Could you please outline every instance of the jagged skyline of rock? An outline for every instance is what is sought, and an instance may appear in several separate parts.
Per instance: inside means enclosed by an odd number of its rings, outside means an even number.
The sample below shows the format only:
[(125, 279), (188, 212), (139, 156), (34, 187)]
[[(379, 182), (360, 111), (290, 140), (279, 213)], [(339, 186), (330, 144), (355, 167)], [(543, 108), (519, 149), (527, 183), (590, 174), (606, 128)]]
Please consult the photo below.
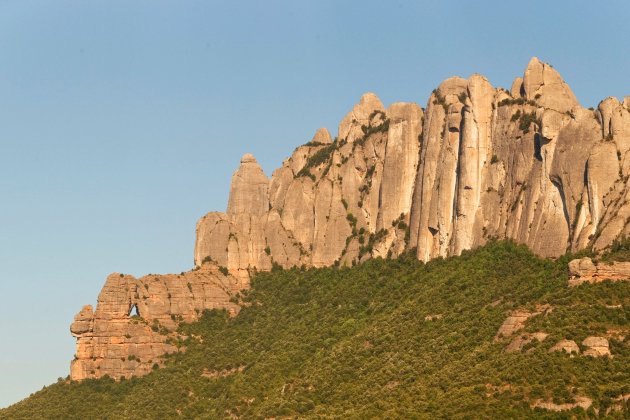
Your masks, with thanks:
[[(626, 193), (625, 183), (628, 174), (626, 154), (630, 137), (628, 98), (622, 103), (611, 97), (602, 101), (596, 111), (583, 108), (555, 68), (534, 57), (508, 90), (493, 87), (485, 77), (475, 74), (468, 79), (452, 77), (442, 82), (431, 95), (425, 110), (412, 103), (394, 103), (386, 110), (376, 95), (368, 92), (341, 121), (335, 142), (316, 140), (320, 137), (331, 139), (326, 129), (320, 129), (312, 141), (300, 147), (274, 172), (265, 191), (266, 177), (251, 155), (235, 173), (229, 199), (239, 201), (242, 209), (208, 213), (198, 224), (195, 260), (198, 265), (206, 256), (230, 268), (269, 268), (272, 260), (283, 266), (347, 264), (374, 256), (397, 255), (405, 249), (416, 248), (420, 260), (460, 254), (462, 250), (481, 245), (491, 237), (512, 238), (531, 247), (539, 255), (550, 257), (591, 245), (600, 250), (624, 231), (630, 210), (619, 201)], [(252, 200), (251, 217), (243, 221), (248, 197)], [(246, 179), (260, 186), (256, 195), (247, 184)], [(263, 213), (260, 207), (269, 202), (269, 210)], [(408, 228), (408, 232), (400, 232), (394, 225)], [(375, 236), (380, 230), (378, 242), (370, 242)]]
[[(628, 182), (630, 171), (630, 96), (620, 102), (614, 98), (605, 98), (596, 109), (583, 109), (555, 68), (532, 57), (522, 77), (517, 77), (509, 90), (493, 87), (487, 79), (476, 73), (469, 78), (451, 77), (440, 84), (430, 95), (426, 110), (414, 103), (394, 103), (386, 109), (375, 94), (367, 92), (339, 124), (338, 136), (333, 140), (327, 129), (319, 129), (310, 142), (297, 148), (268, 179), (253, 156), (245, 153), (233, 178), (226, 212), (210, 212), (197, 223), (194, 270), (180, 275), (150, 275), (139, 279), (115, 274), (109, 277), (98, 299), (96, 310), (86, 306), (76, 317), (70, 331), (78, 338), (76, 359), (72, 362), (72, 379), (95, 378), (106, 374), (115, 377), (146, 374), (164, 353), (175, 350), (166, 337), (173, 335), (179, 320), (196, 320), (203, 309), (222, 308), (239, 311), (232, 298), (241, 290), (249, 288), (250, 270), (269, 270), (275, 262), (283, 267), (351, 265), (373, 257), (395, 256), (413, 248), (420, 260), (459, 254), (495, 238), (510, 238), (527, 245), (540, 256), (551, 257), (590, 246), (601, 250), (629, 231), (630, 209)], [(140, 324), (130, 316), (136, 306), (143, 320)]]

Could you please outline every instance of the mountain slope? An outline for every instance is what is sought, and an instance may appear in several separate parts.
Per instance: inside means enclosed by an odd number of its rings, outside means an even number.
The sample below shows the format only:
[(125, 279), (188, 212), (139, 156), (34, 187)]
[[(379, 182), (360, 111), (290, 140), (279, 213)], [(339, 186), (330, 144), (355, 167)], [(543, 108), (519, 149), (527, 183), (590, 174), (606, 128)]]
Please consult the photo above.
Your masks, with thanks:
[[(146, 374), (171, 350), (179, 320), (195, 321), (204, 309), (226, 309), (237, 312), (232, 295), (249, 288), (250, 271), (267, 271), (273, 268), (351, 266), (376, 258), (394, 257), (413, 251), (420, 261), (456, 255), (498, 239), (509, 239), (528, 246), (537, 256), (556, 258), (566, 253), (590, 249), (600, 252), (610, 248), (615, 239), (630, 235), (630, 95), (622, 101), (608, 97), (594, 109), (583, 108), (556, 69), (534, 57), (508, 90), (493, 86), (481, 75), (447, 78), (431, 93), (425, 109), (414, 103), (394, 103), (386, 107), (374, 93), (366, 93), (341, 121), (334, 139), (326, 128), (319, 129), (311, 141), (297, 148), (269, 178), (251, 154), (244, 154), (232, 179), (226, 212), (208, 212), (197, 222), (193, 270), (179, 275), (149, 275), (138, 279), (118, 273), (109, 276), (94, 308), (86, 304), (76, 316), (70, 330), (78, 342), (70, 373), (73, 380), (94, 379), (108, 375), (115, 379)], [(140, 324), (130, 315), (135, 307), (146, 323)]]
[[(182, 342), (187, 351), (168, 356), (166, 366), (143, 377), (116, 382), (106, 378), (77, 382), (61, 381), (0, 412), (1, 418), (141, 418), (190, 417), (220, 418), (234, 416), (245, 418), (283, 417), (406, 418), (466, 417), (487, 418), (550, 416), (559, 414), (531, 408), (536, 402), (556, 404), (593, 400), (589, 409), (573, 408), (577, 417), (594, 416), (596, 410), (621, 418), (628, 415), (627, 403), (619, 398), (630, 393), (630, 348), (625, 337), (630, 325), (630, 282), (605, 282), (567, 288), (566, 257), (554, 262), (538, 258), (525, 248), (510, 242), (493, 242), (483, 247), (446, 260), (438, 259), (424, 264), (408, 253), (395, 260), (374, 259), (352, 268), (335, 268), (278, 270), (254, 275), (251, 289), (241, 297), (245, 307), (232, 319), (225, 312), (209, 311), (196, 323), (182, 325), (179, 330), (189, 338)], [(516, 352), (505, 352), (511, 338), (494, 340), (507, 315), (517, 310), (532, 310), (546, 304), (552, 309), (527, 321), (521, 335), (538, 332), (549, 334), (542, 342), (534, 340)], [(564, 338), (580, 344), (588, 336), (608, 337), (613, 358), (574, 357), (548, 349)]]

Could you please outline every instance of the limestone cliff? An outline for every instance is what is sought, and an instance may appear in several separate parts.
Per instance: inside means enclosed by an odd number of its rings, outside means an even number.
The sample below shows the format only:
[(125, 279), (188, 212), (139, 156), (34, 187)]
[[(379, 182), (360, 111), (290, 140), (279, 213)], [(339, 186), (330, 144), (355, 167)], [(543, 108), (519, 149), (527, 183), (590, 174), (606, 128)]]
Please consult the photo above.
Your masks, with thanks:
[[(425, 109), (414, 103), (395, 103), (385, 108), (376, 95), (367, 92), (342, 120), (334, 140), (326, 128), (319, 129), (311, 141), (297, 148), (268, 179), (254, 157), (246, 153), (233, 177), (226, 212), (210, 212), (198, 221), (194, 263), (202, 269), (178, 276), (109, 277), (94, 313), (88, 306), (78, 314), (71, 331), (78, 337), (77, 359), (72, 364), (73, 379), (108, 375), (116, 377), (146, 373), (162, 354), (175, 350), (170, 339), (179, 319), (193, 320), (203, 308), (226, 308), (234, 312), (238, 309), (229, 299), (248, 284), (248, 269), (268, 270), (272, 267), (350, 265), (375, 257), (395, 256), (412, 249), (420, 260), (459, 254), (495, 238), (510, 238), (527, 245), (540, 256), (550, 257), (591, 246), (597, 251), (608, 247), (616, 237), (630, 233), (630, 96), (621, 101), (608, 97), (595, 109), (584, 109), (554, 67), (532, 58), (522, 77), (515, 78), (510, 90), (494, 87), (481, 75), (448, 78), (431, 93)], [(136, 304), (141, 318), (133, 319), (128, 312)], [(161, 285), (158, 293), (151, 287)]]

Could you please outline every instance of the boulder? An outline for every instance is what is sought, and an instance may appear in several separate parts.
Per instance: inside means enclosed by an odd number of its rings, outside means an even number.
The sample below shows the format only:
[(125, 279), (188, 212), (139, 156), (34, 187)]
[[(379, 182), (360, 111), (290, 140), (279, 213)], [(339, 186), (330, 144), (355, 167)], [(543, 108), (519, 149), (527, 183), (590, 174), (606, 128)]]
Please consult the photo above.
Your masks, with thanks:
[(541, 332), (534, 333), (521, 334), (516, 337), (506, 346), (505, 351), (508, 353), (517, 352), (521, 352), (525, 346), (535, 340), (539, 342), (543, 341), (547, 338), (548, 334)]
[(599, 357), (609, 356), (611, 355), (607, 338), (594, 336), (589, 336), (581, 342), (583, 346), (587, 347), (583, 354), (586, 356)]
[(581, 352), (577, 344), (572, 340), (563, 339), (558, 342), (552, 347), (549, 350), (549, 352), (564, 352), (572, 355), (573, 353), (578, 354)]
[(373, 93), (369, 92), (362, 95), (359, 103), (354, 106), (351, 112), (346, 115), (339, 124), (338, 135), (340, 139), (344, 139), (351, 142), (363, 136), (363, 132), (360, 127), (369, 125), (369, 120), (375, 111), (384, 111), (383, 105), (379, 98)]

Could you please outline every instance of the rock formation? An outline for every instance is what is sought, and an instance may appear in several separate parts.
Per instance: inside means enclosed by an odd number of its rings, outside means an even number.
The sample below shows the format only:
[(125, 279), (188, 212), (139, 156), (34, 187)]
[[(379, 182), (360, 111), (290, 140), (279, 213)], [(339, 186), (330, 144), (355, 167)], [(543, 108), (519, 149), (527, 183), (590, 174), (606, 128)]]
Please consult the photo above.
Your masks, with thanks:
[[(511, 312), (500, 327), (495, 336), (495, 341), (499, 341), (503, 338), (509, 338), (516, 332), (523, 328), (528, 319), (540, 315), (545, 315), (551, 312), (554, 308), (545, 303), (544, 305), (539, 305), (532, 311), (521, 309)], [(540, 341), (544, 340), (546, 336), (537, 335), (539, 336), (533, 337)]]
[(595, 283), (607, 280), (616, 281), (630, 281), (630, 262), (623, 262), (601, 263), (595, 264), (589, 257), (583, 257), (585, 258), (572, 260), (569, 264), (569, 286), (576, 286), (585, 283)]
[(570, 355), (574, 354), (579, 354), (580, 352), (579, 346), (572, 340), (563, 339), (557, 342), (554, 346), (549, 349), (549, 352), (564, 352)]
[(541, 342), (545, 340), (548, 336), (548, 334), (543, 332), (537, 332), (533, 333), (528, 333), (519, 335), (516, 337), (506, 346), (505, 351), (509, 353), (522, 351), (525, 346), (531, 343), (535, 340)]
[(572, 403), (556, 403), (552, 401), (546, 401), (539, 399), (532, 404), (532, 408), (538, 408), (546, 410), (555, 412), (566, 411), (574, 409), (579, 407), (585, 410), (589, 409), (592, 405), (592, 399), (584, 396), (575, 396)]
[(235, 315), (240, 307), (229, 300), (234, 294), (248, 286), (248, 277), (239, 273), (224, 275), (214, 264), (205, 264), (197, 270), (177, 275), (150, 275), (137, 279), (132, 276), (115, 273), (109, 276), (99, 296), (95, 312), (89, 304), (77, 314), (71, 326), (71, 334), (77, 338), (77, 351), (71, 365), (71, 379), (79, 380), (107, 375), (116, 379), (146, 374), (156, 365), (162, 365), (162, 355), (178, 350), (175, 330), (180, 321), (190, 322), (195, 320), (207, 309), (225, 309)]
[[(450, 77), (432, 91), (425, 109), (414, 103), (395, 103), (386, 108), (374, 93), (366, 93), (340, 123), (334, 140), (326, 128), (319, 129), (310, 142), (298, 147), (268, 179), (254, 157), (246, 153), (233, 176), (226, 212), (210, 212), (198, 221), (194, 256), (196, 267), (216, 267), (201, 290), (211, 295), (187, 294), (178, 282), (195, 286), (202, 281), (196, 271), (170, 279), (163, 293), (177, 287), (186, 295), (174, 306), (161, 296), (161, 315), (139, 304), (142, 319), (150, 324), (157, 318), (171, 332), (177, 322), (169, 323), (170, 316), (194, 319), (193, 310), (211, 307), (236, 308), (230, 301), (230, 295), (247, 286), (247, 270), (268, 270), (272, 267), (351, 265), (375, 257), (396, 256), (411, 250), (423, 261), (457, 254), (495, 239), (510, 238), (531, 248), (539, 256), (552, 257), (591, 246), (596, 250), (606, 249), (616, 237), (630, 233), (630, 99), (607, 98), (595, 109), (584, 109), (555, 68), (533, 57), (522, 76), (515, 79), (510, 90), (493, 87), (484, 76)], [(132, 324), (128, 314), (130, 302), (141, 303), (140, 292), (151, 276), (142, 279), (122, 278), (129, 291), (115, 293), (111, 304), (105, 299), (113, 284), (107, 283), (93, 315), (88, 307), (81, 311), (72, 327), (78, 339), (77, 361), (73, 362), (73, 378), (144, 373), (160, 354), (173, 350), (162, 336), (154, 335), (144, 323)], [(141, 362), (127, 359), (139, 348)], [(234, 274), (227, 277), (217, 274), (217, 266)], [(110, 351), (107, 343), (115, 343), (120, 352)]]
[(590, 336), (583, 340), (582, 345), (588, 348), (582, 353), (586, 356), (598, 357), (609, 356), (611, 355), (609, 347), (609, 343), (607, 339), (603, 337)]
[(267, 268), (274, 262), (284, 266), (351, 264), (376, 256), (396, 255), (413, 248), (421, 260), (458, 254), (495, 238), (510, 238), (527, 245), (538, 254), (549, 258), (592, 245), (597, 251), (608, 247), (615, 238), (630, 232), (630, 192), (626, 184), (630, 175), (630, 98), (620, 102), (614, 98), (605, 99), (596, 110), (582, 108), (569, 87), (554, 68), (533, 57), (521, 78), (516, 78), (510, 91), (492, 86), (483, 76), (474, 75), (467, 79), (452, 76), (432, 92), (425, 110), (413, 103), (397, 103), (385, 108), (373, 93), (365, 94), (340, 123), (337, 136), (332, 142), (326, 129), (319, 129), (312, 141), (298, 148), (272, 176), (265, 196), (266, 178), (251, 156), (245, 156), (233, 179), (232, 195), (247, 195), (252, 201), (243, 200), (239, 212), (249, 212), (247, 217), (238, 216), (231, 197), (227, 213), (209, 213), (198, 223), (198, 240), (195, 254), (197, 263), (208, 257), (230, 268)]

